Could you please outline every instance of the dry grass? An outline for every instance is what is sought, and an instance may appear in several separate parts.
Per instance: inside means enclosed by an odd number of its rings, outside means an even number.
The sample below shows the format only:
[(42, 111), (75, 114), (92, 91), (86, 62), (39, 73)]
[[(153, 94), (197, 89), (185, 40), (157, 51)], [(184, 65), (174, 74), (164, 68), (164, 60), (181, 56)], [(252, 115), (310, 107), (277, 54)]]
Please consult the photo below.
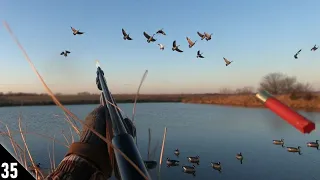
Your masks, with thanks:
[[(238, 95), (234, 94), (226, 95), (217, 94), (215, 95), (207, 95), (195, 97), (191, 97), (183, 99), (182, 102), (187, 103), (211, 104), (212, 104), (233, 106), (250, 107), (263, 107), (263, 104), (259, 101), (257, 99), (254, 94), (246, 95)], [(294, 109), (301, 109), (311, 111), (320, 111), (320, 99), (318, 94), (314, 94), (314, 96), (311, 100), (307, 100), (303, 98), (300, 98), (293, 100), (290, 97), (290, 95), (283, 95), (275, 96), (276, 98), (290, 107)]]
[[(18, 106), (25, 105), (23, 106), (34, 105), (55, 105), (52, 99), (49, 95), (17, 95), (11, 94), (13, 95), (4, 95), (0, 96), (0, 106)], [(183, 98), (189, 97), (195, 95), (189, 94), (153, 94), (155, 95), (149, 94), (143, 94), (139, 95), (139, 99), (136, 101), (141, 103), (144, 102), (181, 102)], [(99, 95), (56, 95), (57, 99), (63, 104), (67, 105), (76, 104), (99, 104)], [(134, 103), (136, 94), (115, 94), (114, 96), (115, 100), (119, 103)]]

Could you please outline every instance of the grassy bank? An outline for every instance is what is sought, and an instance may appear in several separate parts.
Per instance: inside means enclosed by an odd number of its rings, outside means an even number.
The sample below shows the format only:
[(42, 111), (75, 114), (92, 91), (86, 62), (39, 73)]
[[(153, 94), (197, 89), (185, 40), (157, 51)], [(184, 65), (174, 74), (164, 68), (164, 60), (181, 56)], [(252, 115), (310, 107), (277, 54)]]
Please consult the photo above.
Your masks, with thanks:
[[(148, 95), (140, 95), (138, 101), (140, 103), (163, 102), (181, 102), (186, 103), (207, 104), (226, 105), (230, 106), (249, 107), (263, 107), (263, 105), (256, 99), (254, 94), (247, 95), (231, 94), (226, 95), (222, 94), (168, 94)], [(9, 106), (15, 106), (50, 105), (54, 105), (54, 103), (48, 95), (29, 94), (13, 94), (9, 95), (5, 94), (0, 96), (0, 107)], [(275, 97), (292, 108), (305, 110), (312, 111), (320, 111), (320, 99), (318, 95), (313, 95), (312, 99), (307, 99), (303, 97), (297, 97), (293, 98), (289, 95), (281, 95)], [(77, 95), (56, 95), (62, 104), (68, 105), (81, 104), (99, 104), (99, 95), (81, 94)], [(135, 94), (115, 94), (114, 97), (118, 103), (134, 103)]]
[[(13, 94), (9, 95), (5, 94), (0, 96), (0, 107), (9, 106), (19, 106), (24, 105), (22, 106), (43, 105), (55, 105), (51, 98), (47, 95), (43, 94), (44, 95), (30, 94)], [(91, 95), (87, 94), (85, 95), (56, 95), (60, 102), (65, 105), (84, 104), (98, 104), (99, 102), (100, 96), (95, 94)], [(195, 95), (139, 95), (138, 102), (142, 103), (142, 102), (146, 103), (151, 102), (181, 102), (183, 98), (189, 97)], [(117, 103), (134, 103), (135, 94), (115, 94), (114, 97)]]
[[(254, 94), (248, 95), (238, 95), (234, 94), (230, 95), (214, 94), (213, 95), (209, 95), (194, 97), (188, 97), (183, 99), (182, 102), (187, 103), (209, 104), (224, 105), (232, 106), (247, 107), (264, 107), (262, 103), (258, 100), (257, 99)], [(293, 97), (289, 95), (283, 95), (275, 96), (276, 98), (290, 107), (294, 109), (297, 109), (311, 111), (320, 111), (320, 100), (319, 95), (315, 94), (310, 98), (306, 98), (302, 96), (300, 97)]]

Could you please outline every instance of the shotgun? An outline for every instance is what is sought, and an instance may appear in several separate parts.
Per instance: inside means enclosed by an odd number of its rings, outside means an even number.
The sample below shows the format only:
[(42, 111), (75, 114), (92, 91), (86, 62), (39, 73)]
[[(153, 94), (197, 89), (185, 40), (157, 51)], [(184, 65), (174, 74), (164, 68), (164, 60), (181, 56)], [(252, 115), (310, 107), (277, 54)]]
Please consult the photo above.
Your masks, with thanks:
[[(140, 153), (134, 140), (136, 136), (136, 129), (131, 120), (123, 117), (119, 109), (117, 108), (116, 103), (107, 85), (103, 70), (101, 68), (98, 62), (96, 62), (97, 70), (97, 74), (96, 83), (98, 88), (101, 92), (101, 96), (100, 103), (106, 107), (110, 115), (111, 124), (113, 132), (112, 145), (121, 150), (130, 160), (134, 162), (137, 166), (144, 174), (148, 179), (151, 179), (148, 172), (145, 164), (141, 157)], [(145, 179), (121, 154), (114, 150), (114, 155), (116, 162), (118, 172), (121, 180), (140, 180)]]

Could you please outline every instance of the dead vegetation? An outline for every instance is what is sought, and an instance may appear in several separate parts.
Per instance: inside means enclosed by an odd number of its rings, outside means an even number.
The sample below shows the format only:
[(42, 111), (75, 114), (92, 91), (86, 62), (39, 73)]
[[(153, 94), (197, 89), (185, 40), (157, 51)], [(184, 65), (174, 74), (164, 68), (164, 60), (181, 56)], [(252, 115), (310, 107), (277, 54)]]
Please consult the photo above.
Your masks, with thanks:
[[(315, 92), (313, 87), (308, 83), (298, 82), (296, 77), (286, 75), (282, 73), (270, 73), (263, 77), (260, 83), (258, 90), (266, 90), (273, 94), (276, 98), (283, 102), (292, 108), (297, 109), (302, 109), (310, 111), (320, 111), (320, 102), (319, 93)], [(190, 97), (186, 98), (181, 102), (188, 103), (193, 103), (227, 105), (233, 106), (252, 107), (264, 107), (255, 97), (256, 90), (252, 87), (245, 87), (234, 90), (227, 88), (221, 88), (219, 94), (210, 95), (199, 97)]]

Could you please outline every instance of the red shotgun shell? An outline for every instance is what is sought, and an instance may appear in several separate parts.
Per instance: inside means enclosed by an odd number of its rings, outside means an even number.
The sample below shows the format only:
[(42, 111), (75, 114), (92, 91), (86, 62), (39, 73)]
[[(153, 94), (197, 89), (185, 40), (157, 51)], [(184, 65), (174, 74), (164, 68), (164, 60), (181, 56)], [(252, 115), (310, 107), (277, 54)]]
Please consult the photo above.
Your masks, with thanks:
[(260, 92), (256, 94), (256, 97), (268, 108), (280, 117), (285, 120), (290, 124), (303, 133), (309, 133), (315, 129), (315, 123), (309, 120), (292, 109), (275, 98), (270, 94), (266, 91), (260, 91)]

